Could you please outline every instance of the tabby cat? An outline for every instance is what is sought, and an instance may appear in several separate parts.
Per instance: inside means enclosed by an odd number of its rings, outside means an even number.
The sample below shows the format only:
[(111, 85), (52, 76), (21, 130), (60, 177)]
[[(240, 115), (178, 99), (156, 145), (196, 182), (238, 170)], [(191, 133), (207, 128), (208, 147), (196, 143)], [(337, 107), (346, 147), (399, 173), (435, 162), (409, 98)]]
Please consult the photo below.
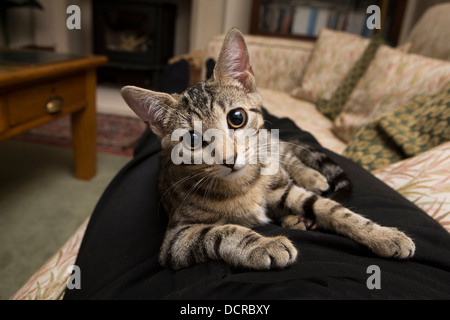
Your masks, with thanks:
[[(381, 226), (351, 211), (332, 199), (320, 196), (331, 187), (336, 192), (349, 189), (350, 185), (342, 170), (323, 154), (297, 142), (279, 142), (278, 152), (259, 152), (248, 140), (240, 147), (226, 148), (225, 145), (233, 144), (242, 135), (259, 135), (264, 126), (262, 111), (262, 98), (255, 87), (255, 79), (244, 38), (239, 30), (231, 29), (226, 36), (212, 77), (188, 89), (180, 95), (171, 95), (130, 86), (124, 87), (121, 92), (124, 99), (133, 110), (145, 121), (160, 140), (162, 146), (159, 185), (161, 200), (170, 218), (160, 252), (160, 263), (166, 267), (178, 269), (204, 262), (209, 259), (222, 260), (233, 266), (261, 270), (287, 267), (297, 259), (297, 250), (286, 236), (267, 237), (253, 231), (252, 227), (274, 221), (287, 228), (304, 229), (320, 228), (330, 230), (347, 237), (365, 246), (381, 257), (409, 258), (414, 254), (415, 246), (412, 240), (403, 233), (394, 228)], [(216, 147), (213, 152), (214, 158), (223, 160), (216, 163), (195, 162), (175, 164), (173, 160), (174, 151), (181, 146), (185, 150), (204, 150), (214, 141)], [(279, 168), (271, 174), (261, 174), (269, 162), (261, 161), (271, 157), (279, 159)], [(210, 128), (223, 133), (209, 140), (201, 136)], [(252, 163), (241, 161), (251, 153), (260, 155), (260, 160)], [(184, 129), (187, 134), (181, 139), (173, 139), (173, 133), (178, 129)], [(195, 128), (195, 122), (201, 122), (201, 132)], [(196, 151), (192, 151), (191, 156), (194, 160)]]

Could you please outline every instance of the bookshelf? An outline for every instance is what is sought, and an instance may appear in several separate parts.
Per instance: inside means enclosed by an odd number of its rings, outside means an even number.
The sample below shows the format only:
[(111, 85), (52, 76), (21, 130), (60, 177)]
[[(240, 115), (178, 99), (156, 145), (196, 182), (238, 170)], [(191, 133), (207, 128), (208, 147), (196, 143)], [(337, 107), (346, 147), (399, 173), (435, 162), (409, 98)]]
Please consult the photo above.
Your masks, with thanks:
[[(319, 30), (323, 27), (336, 30), (341, 30), (367, 37), (369, 37), (374, 33), (383, 33), (388, 40), (394, 45), (398, 43), (403, 18), (408, 0), (313, 0), (253, 0), (251, 14), (250, 33), (255, 35), (272, 36), (286, 38), (293, 38), (314, 41), (317, 37)], [(369, 30), (366, 25), (366, 20), (371, 15), (366, 13), (367, 7), (371, 5), (377, 5), (380, 9), (381, 29)]]

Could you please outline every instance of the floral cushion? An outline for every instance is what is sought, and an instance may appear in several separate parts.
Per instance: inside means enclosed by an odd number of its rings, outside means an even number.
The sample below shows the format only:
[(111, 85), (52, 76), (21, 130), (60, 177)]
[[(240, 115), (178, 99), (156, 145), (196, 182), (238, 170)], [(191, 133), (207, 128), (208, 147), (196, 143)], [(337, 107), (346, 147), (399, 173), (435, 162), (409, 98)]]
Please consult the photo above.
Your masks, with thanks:
[(450, 197), (449, 193), (450, 187), (450, 141), (433, 149), (414, 157), (393, 164), (385, 168), (373, 172), (374, 175), (400, 193), (423, 210), (450, 232)]
[(344, 141), (349, 142), (353, 135), (374, 119), (386, 112), (391, 111), (417, 96), (432, 93), (443, 87), (450, 80), (450, 63), (445, 61), (425, 57), (413, 54), (407, 54), (387, 46), (381, 46), (378, 50), (374, 59), (354, 90), (339, 116), (334, 121), (334, 132)]
[(362, 55), (371, 40), (346, 32), (330, 30), (325, 28), (321, 30), (313, 52), (302, 79), (300, 86), (293, 90), (292, 95), (297, 98), (306, 100), (315, 103), (320, 99), (330, 99), (333, 93), (337, 88), (341, 81)]
[(399, 148), (378, 126), (378, 120), (374, 120), (358, 132), (349, 143), (343, 153), (344, 156), (359, 164), (365, 169), (370, 171), (381, 168), (406, 158)]
[(379, 125), (384, 131), (402, 150), (407, 156), (414, 156), (450, 140), (450, 80), (449, 83), (436, 93), (428, 96), (421, 97), (392, 112), (381, 117), (379, 121)]
[(332, 95), (330, 100), (323, 99), (319, 99), (316, 104), (318, 110), (331, 119), (334, 120), (342, 110), (345, 104), (359, 80), (364, 74), (374, 57), (376, 52), (381, 45), (387, 43), (381, 35), (376, 35), (370, 42), (363, 54), (360, 58), (345, 76), (339, 84), (339, 85)]
[(427, 96), (421, 96), (390, 112), (374, 120), (358, 132), (349, 143), (343, 154), (368, 170), (378, 169), (390, 164), (426, 151), (438, 145), (450, 140), (450, 82), (437, 92)]

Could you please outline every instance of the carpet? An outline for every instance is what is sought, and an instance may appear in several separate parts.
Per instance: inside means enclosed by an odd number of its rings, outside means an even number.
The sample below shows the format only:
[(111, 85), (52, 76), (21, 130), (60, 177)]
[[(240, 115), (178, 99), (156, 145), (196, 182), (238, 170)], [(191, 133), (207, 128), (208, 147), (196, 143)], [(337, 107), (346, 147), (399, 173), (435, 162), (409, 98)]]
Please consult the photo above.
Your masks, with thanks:
[[(146, 129), (145, 123), (139, 118), (123, 116), (109, 114), (97, 113), (97, 149), (99, 152), (115, 154), (119, 155), (132, 156), (134, 147), (137, 145), (139, 139)], [(71, 147), (72, 143), (71, 127), (70, 114), (59, 118), (51, 122), (32, 129), (13, 138), (16, 140), (47, 144), (56, 146)]]
[(132, 159), (127, 156), (98, 152), (97, 173), (95, 177), (88, 181), (73, 178), (73, 157), (71, 149), (42, 143), (33, 143), (9, 139), (0, 143), (0, 300), (8, 299), (12, 295), (61, 247), (93, 211), (99, 199), (106, 188), (119, 171)]

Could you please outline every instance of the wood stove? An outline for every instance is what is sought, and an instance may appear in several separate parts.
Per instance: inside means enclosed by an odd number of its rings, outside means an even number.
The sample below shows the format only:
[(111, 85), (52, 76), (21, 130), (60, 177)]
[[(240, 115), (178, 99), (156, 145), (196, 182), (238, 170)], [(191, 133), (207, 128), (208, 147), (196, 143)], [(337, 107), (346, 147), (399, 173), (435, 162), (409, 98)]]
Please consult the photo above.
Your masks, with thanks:
[(98, 70), (99, 81), (116, 83), (121, 85), (130, 84), (156, 89), (158, 88), (159, 76), (162, 69), (173, 55), (174, 41), (174, 31), (176, 11), (176, 6), (163, 0), (93, 0), (94, 53), (107, 56), (109, 61), (106, 66)]

